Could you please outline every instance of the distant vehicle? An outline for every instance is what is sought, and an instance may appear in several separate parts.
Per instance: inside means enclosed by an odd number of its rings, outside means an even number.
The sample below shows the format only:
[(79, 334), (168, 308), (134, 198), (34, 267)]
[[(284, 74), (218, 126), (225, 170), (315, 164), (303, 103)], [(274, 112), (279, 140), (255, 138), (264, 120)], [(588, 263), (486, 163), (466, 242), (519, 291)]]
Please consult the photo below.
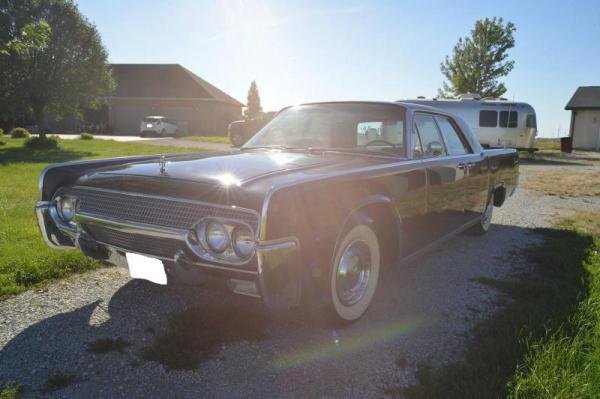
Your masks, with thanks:
[(140, 133), (142, 136), (151, 135), (158, 135), (163, 136), (174, 135), (179, 133), (178, 123), (167, 118), (163, 116), (146, 116), (142, 121), (140, 125)]
[(262, 114), (255, 118), (231, 122), (228, 127), (228, 136), (233, 146), (240, 147), (269, 122), (274, 116), (276, 112), (268, 112)]
[(480, 98), (475, 95), (467, 94), (457, 99), (428, 99), (422, 98), (403, 100), (398, 101), (430, 106), (455, 114), (464, 119), (474, 132), (480, 143), (484, 148), (507, 147), (533, 152), (537, 150), (533, 145), (537, 134), (537, 127), (535, 109), (528, 103), (507, 101), (505, 98), (495, 99)]

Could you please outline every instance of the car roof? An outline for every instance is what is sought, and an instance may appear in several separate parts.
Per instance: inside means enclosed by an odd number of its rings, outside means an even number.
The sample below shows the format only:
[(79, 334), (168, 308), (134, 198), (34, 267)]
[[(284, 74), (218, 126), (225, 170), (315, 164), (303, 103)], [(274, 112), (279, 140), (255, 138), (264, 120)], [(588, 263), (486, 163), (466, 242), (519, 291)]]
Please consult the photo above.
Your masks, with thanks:
[(295, 106), (302, 105), (309, 105), (332, 104), (346, 104), (344, 103), (353, 104), (377, 104), (399, 106), (409, 110), (418, 110), (441, 113), (445, 114), (446, 112), (437, 108), (425, 105), (417, 104), (408, 102), (400, 101), (370, 101), (350, 100), (345, 101), (330, 101), (314, 102), (304, 103), (288, 106), (281, 110)]

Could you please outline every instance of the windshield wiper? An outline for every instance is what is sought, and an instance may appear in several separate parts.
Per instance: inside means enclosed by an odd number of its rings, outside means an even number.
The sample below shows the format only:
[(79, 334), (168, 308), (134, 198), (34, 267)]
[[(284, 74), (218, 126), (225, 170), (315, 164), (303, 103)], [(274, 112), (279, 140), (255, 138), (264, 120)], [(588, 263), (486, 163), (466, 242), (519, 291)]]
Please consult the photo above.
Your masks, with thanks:
[(286, 150), (297, 151), (308, 151), (308, 148), (304, 147), (294, 147), (282, 145), (263, 145), (265, 146), (261, 146), (241, 147), (240, 150), (241, 150), (266, 149)]
[(380, 150), (376, 150), (358, 147), (353, 148), (337, 147), (310, 147), (307, 149), (311, 152), (331, 152), (353, 154), (378, 155), (393, 156), (399, 156), (402, 155), (395, 152)]

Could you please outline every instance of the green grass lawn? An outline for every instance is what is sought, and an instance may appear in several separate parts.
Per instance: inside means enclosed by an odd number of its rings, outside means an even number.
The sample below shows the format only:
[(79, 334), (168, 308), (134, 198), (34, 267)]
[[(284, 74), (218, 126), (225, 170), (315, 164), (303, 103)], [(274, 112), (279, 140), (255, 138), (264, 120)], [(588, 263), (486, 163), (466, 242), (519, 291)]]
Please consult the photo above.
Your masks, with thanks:
[(38, 177), (42, 169), (49, 164), (74, 160), (146, 154), (193, 152), (199, 150), (189, 148), (156, 146), (140, 143), (127, 143), (104, 140), (61, 140), (59, 150), (49, 151), (35, 151), (24, 148), (22, 139), (6, 139), (7, 143), (0, 147), (0, 298), (19, 293), (32, 286), (53, 279), (63, 277), (75, 272), (81, 272), (99, 267), (100, 263), (85, 257), (76, 250), (52, 250), (45, 245), (41, 238), (34, 215), (33, 208), (38, 199)]
[(213, 143), (228, 144), (232, 144), (227, 136), (199, 136), (192, 135), (188, 136), (180, 137), (181, 139), (194, 141), (207, 142)]
[(551, 229), (536, 229), (544, 238), (544, 242), (513, 256), (525, 256), (535, 267), (534, 274), (524, 273), (509, 280), (473, 279), (479, 283), (503, 293), (498, 302), (500, 309), (490, 318), (479, 323), (474, 329), (462, 362), (436, 368), (428, 366), (420, 367), (417, 374), (419, 383), (407, 389), (388, 387), (388, 394), (412, 398), (503, 398), (600, 398), (600, 212), (580, 212), (568, 216)]

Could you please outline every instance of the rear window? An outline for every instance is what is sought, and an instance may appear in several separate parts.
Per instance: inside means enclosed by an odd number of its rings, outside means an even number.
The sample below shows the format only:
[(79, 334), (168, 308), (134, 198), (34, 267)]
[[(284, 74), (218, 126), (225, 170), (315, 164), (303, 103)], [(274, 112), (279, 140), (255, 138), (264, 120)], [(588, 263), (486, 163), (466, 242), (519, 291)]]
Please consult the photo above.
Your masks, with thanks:
[(151, 118), (144, 118), (143, 120), (144, 122), (153, 123), (158, 121), (162, 119), (163, 118), (159, 118), (153, 117)]
[(497, 111), (482, 110), (484, 111), (480, 111), (479, 118), (479, 126), (482, 127), (497, 127), (498, 115)]
[(500, 114), (500, 119), (499, 123), (500, 127), (511, 128), (515, 128), (517, 127), (518, 119), (518, 112), (516, 111), (501, 111)]
[(528, 114), (526, 120), (526, 128), (537, 128), (536, 118), (535, 114)]

